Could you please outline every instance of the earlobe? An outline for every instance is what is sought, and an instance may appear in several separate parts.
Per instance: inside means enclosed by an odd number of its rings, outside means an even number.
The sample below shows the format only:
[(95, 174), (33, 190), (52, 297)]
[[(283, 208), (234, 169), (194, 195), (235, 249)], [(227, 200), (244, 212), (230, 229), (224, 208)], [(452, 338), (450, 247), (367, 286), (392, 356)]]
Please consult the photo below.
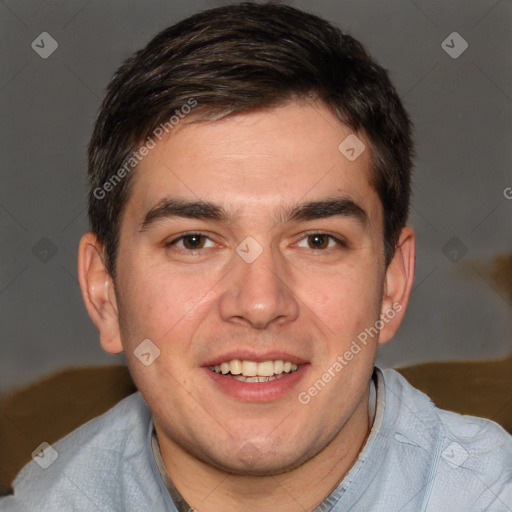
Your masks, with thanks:
[(390, 340), (394, 335), (398, 329), (403, 319), (414, 281), (415, 267), (415, 238), (414, 233), (411, 227), (407, 226), (402, 229), (397, 245), (397, 248), (393, 258), (386, 270), (383, 291), (384, 289), (381, 311), (381, 318), (383, 326), (380, 332), (379, 343), (384, 343)]
[(110, 353), (120, 353), (123, 349), (120, 334), (118, 309), (113, 286), (113, 282), (104, 264), (102, 256), (102, 247), (93, 232), (87, 232), (81, 237), (78, 253), (78, 276), (83, 299), (89, 315), (99, 331), (101, 344), (104, 350)]

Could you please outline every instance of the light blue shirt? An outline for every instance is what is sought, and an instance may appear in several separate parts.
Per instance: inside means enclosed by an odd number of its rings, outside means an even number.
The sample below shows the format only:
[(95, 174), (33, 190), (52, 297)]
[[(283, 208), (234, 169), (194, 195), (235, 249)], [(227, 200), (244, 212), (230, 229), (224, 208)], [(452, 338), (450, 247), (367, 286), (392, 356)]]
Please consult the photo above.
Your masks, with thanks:
[[(358, 459), (336, 488), (316, 509), (325, 512), (512, 512), (512, 436), (494, 422), (470, 416), (463, 416), (436, 408), (428, 397), (413, 387), (394, 370), (377, 370), (377, 403), (372, 430)], [(138, 392), (123, 400), (108, 412), (84, 425), (53, 445), (58, 457), (46, 470), (33, 460), (21, 470), (13, 483), (14, 495), (0, 499), (0, 512), (99, 512), (177, 512), (157, 466), (151, 445), (153, 425), (149, 409)]]

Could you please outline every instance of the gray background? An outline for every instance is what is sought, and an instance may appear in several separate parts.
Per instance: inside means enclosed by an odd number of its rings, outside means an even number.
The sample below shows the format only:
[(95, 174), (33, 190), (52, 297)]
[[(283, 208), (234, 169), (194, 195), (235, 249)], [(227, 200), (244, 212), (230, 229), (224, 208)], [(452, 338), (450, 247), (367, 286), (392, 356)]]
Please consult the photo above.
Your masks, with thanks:
[[(479, 360), (503, 357), (512, 351), (511, 294), (491, 280), (486, 272), (495, 256), (512, 254), (512, 200), (507, 200), (503, 191), (512, 186), (511, 157), (512, 96), (511, 25), (512, 3), (508, 0), (450, 1), (392, 0), (340, 1), (288, 2), (324, 16), (362, 41), (380, 64), (387, 68), (416, 126), (417, 154), (411, 222), (418, 236), (417, 279), (404, 324), (395, 339), (381, 350), (378, 360), (382, 366), (398, 366), (432, 360)], [(78, 240), (88, 226), (85, 212), (86, 146), (105, 86), (122, 60), (148, 42), (159, 30), (199, 10), (224, 3), (209, 1), (26, 1), (0, 0), (0, 40), (2, 45), (0, 72), (1, 133), (0, 200), (0, 307), (1, 329), (0, 390), (12, 389), (61, 368), (89, 364), (111, 364), (125, 361), (123, 356), (109, 356), (100, 349), (97, 331), (86, 313), (78, 286), (76, 264)], [(48, 32), (58, 43), (58, 49), (44, 60), (30, 46), (42, 32)], [(470, 46), (455, 60), (440, 45), (453, 32), (458, 32)]]

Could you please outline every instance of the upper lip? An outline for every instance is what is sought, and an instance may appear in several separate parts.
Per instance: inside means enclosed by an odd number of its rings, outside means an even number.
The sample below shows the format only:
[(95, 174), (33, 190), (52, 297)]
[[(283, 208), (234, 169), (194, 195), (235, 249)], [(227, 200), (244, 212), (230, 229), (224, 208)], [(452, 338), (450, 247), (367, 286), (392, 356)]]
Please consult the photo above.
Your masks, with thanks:
[(288, 361), (298, 365), (307, 363), (306, 360), (298, 356), (283, 352), (278, 352), (276, 351), (257, 354), (256, 352), (246, 351), (235, 350), (237, 351), (227, 352), (222, 355), (210, 359), (203, 364), (203, 366), (213, 366), (236, 359), (241, 360), (245, 360), (257, 362), (263, 362), (273, 360), (283, 360), (284, 362)]

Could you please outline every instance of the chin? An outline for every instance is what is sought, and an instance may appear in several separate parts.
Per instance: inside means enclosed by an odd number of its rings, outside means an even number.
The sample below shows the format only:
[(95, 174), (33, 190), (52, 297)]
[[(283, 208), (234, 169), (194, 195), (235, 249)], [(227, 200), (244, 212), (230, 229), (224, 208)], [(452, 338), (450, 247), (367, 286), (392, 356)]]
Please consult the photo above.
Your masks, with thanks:
[(272, 447), (267, 447), (265, 451), (259, 449), (253, 444), (249, 442), (233, 454), (226, 454), (220, 461), (218, 457), (207, 462), (223, 471), (234, 475), (247, 476), (276, 476), (290, 471), (300, 466), (314, 454), (309, 455), (306, 453), (299, 457), (296, 445), (291, 453), (285, 453), (272, 449)]

